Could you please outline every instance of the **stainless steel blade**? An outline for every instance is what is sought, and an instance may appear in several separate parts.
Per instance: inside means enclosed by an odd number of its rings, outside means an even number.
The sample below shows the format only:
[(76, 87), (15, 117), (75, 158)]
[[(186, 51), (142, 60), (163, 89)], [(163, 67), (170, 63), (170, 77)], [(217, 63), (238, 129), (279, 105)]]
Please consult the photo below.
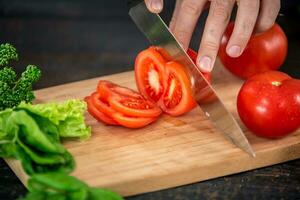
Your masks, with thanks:
[[(183, 65), (189, 74), (194, 95), (194, 97), (200, 107), (206, 115), (213, 123), (215, 127), (219, 130), (237, 146), (245, 151), (254, 157), (256, 156), (243, 132), (234, 118), (224, 105), (210, 84), (205, 79), (198, 68), (189, 57), (186, 53), (160, 17), (159, 15), (149, 12), (144, 2), (142, 2), (131, 8), (129, 14), (138, 27), (153, 45), (163, 48), (175, 61)], [(203, 103), (204, 96), (206, 99), (208, 95), (211, 100), (210, 103)]]

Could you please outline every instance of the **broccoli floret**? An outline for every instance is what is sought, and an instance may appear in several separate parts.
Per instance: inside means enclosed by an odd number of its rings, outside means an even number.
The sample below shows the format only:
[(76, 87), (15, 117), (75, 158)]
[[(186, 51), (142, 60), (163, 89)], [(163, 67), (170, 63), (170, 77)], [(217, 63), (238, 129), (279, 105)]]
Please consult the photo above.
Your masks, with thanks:
[(18, 60), (18, 55), (15, 48), (11, 45), (7, 43), (5, 44), (1, 44), (0, 47), (0, 67), (2, 67), (8, 65), (9, 61), (12, 60)]
[(22, 73), (20, 78), (15, 85), (12, 92), (13, 92), (13, 96), (14, 96), (17, 101), (18, 99), (18, 105), (21, 101), (30, 102), (34, 99), (34, 95), (32, 91), (32, 84), (39, 80), (40, 76), (41, 76), (41, 72), (36, 66), (32, 65), (28, 65), (25, 71)]
[[(34, 95), (32, 89), (32, 85), (40, 78), (41, 74), (41, 72), (38, 67), (37, 67), (33, 65), (28, 65), (26, 69), (21, 75), (19, 79), (17, 79), (17, 76), (14, 70), (10, 67), (4, 67), (4, 68), (0, 70), (0, 110), (3, 110), (7, 108), (12, 108), (18, 105), (21, 101), (30, 102), (34, 99)], [(6, 59), (2, 59), (1, 55), (0, 54), (0, 60), (2, 61)], [(12, 51), (8, 51), (6, 52), (10, 52)], [(10, 56), (6, 56), (7, 58)]]

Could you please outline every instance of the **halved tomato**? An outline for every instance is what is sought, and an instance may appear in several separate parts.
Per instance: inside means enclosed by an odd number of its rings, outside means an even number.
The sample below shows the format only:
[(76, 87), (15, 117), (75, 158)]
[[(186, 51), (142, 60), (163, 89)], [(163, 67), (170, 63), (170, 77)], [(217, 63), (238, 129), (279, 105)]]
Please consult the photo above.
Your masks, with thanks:
[[(195, 102), (192, 97), (191, 87), (189, 78), (183, 66), (171, 60), (170, 56), (163, 49), (156, 47), (151, 47), (141, 52), (137, 57), (135, 63), (135, 75), (137, 86), (142, 95), (146, 98), (158, 103), (163, 110), (165, 112), (173, 116), (181, 115), (189, 111), (195, 106)], [(193, 50), (189, 49), (188, 52), (194, 62), (195, 62), (197, 55)], [(204, 75), (206, 80), (210, 81), (212, 76), (208, 73)]]
[(164, 112), (170, 115), (174, 116), (178, 116), (183, 114), (189, 111), (195, 107), (196, 103), (193, 98), (192, 93), (190, 82), (189, 78), (181, 65), (176, 62), (172, 61), (166, 64), (166, 74), (167, 82), (165, 92), (162, 97), (158, 103)]
[(164, 92), (165, 80), (164, 73), (165, 75), (165, 66), (166, 62), (163, 56), (157, 51), (155, 47), (149, 47), (149, 48), (139, 53), (135, 61), (135, 77), (138, 89), (141, 93), (143, 95), (148, 99), (150, 99), (156, 102), (161, 98)]
[(120, 86), (116, 84), (106, 81), (99, 81), (98, 87), (99, 99), (102, 95), (102, 100), (106, 100), (108, 102), (112, 109), (125, 115), (135, 117), (155, 117), (159, 116), (162, 112), (160, 108), (155, 104), (150, 101), (145, 99), (142, 95), (135, 91), (125, 87)]
[(96, 108), (96, 107), (92, 101), (91, 97), (89, 96), (84, 99), (87, 103), (87, 109), (90, 114), (96, 119), (99, 121), (106, 123), (104, 124), (113, 125), (118, 125), (118, 123), (110, 117), (105, 114)]

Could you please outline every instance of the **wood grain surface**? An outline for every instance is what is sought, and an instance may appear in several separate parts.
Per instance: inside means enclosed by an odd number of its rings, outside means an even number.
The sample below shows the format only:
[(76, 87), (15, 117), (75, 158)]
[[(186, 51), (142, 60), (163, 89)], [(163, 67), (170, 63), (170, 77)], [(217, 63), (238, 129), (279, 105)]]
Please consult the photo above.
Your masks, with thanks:
[[(256, 158), (251, 157), (225, 139), (204, 116), (200, 108), (196, 108), (191, 112), (181, 117), (175, 118), (163, 115), (158, 121), (142, 129), (134, 130), (120, 127), (106, 126), (98, 122), (86, 113), (86, 121), (92, 128), (92, 137), (88, 140), (83, 142), (75, 141), (65, 141), (64, 144), (75, 158), (77, 165), (73, 175), (93, 186), (108, 188), (127, 196), (192, 183), (262, 167), (300, 158), (300, 130), (280, 140), (270, 140), (259, 138), (253, 135), (238, 121), (257, 154)], [(135, 81), (132, 71), (53, 87), (36, 91), (37, 103), (53, 101), (61, 101), (72, 98), (82, 98), (94, 91), (98, 80), (103, 79), (109, 80), (131, 88), (135, 88)], [(215, 72), (213, 84), (227, 107), (238, 120), (235, 100), (242, 81), (232, 76), (221, 67), (216, 68), (223, 70)], [(5, 160), (24, 184), (26, 181), (26, 177), (18, 161), (12, 160)]]

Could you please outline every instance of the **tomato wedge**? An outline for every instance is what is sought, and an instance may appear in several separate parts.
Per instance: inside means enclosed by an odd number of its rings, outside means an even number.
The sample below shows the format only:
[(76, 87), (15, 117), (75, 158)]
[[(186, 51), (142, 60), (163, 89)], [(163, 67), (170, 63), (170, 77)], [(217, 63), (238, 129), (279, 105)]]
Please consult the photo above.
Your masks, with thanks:
[(167, 81), (166, 88), (165, 92), (159, 102), (158, 102), (163, 111), (172, 116), (178, 116), (183, 114), (189, 111), (195, 107), (196, 103), (193, 98), (191, 88), (190, 82), (189, 78), (181, 65), (176, 62), (171, 61), (166, 64), (167, 76), (166, 74)]
[(157, 105), (150, 101), (145, 99), (142, 95), (128, 88), (120, 86), (116, 84), (106, 81), (99, 81), (98, 88), (99, 98), (108, 102), (112, 109), (125, 115), (135, 117), (151, 117), (149, 118), (158, 117), (162, 113), (161, 109)]
[(113, 125), (118, 125), (118, 123), (110, 117), (105, 114), (96, 108), (97, 107), (93, 104), (92, 100), (93, 99), (89, 96), (84, 99), (87, 103), (87, 109), (90, 114), (96, 119), (99, 121), (106, 123), (104, 124)]

